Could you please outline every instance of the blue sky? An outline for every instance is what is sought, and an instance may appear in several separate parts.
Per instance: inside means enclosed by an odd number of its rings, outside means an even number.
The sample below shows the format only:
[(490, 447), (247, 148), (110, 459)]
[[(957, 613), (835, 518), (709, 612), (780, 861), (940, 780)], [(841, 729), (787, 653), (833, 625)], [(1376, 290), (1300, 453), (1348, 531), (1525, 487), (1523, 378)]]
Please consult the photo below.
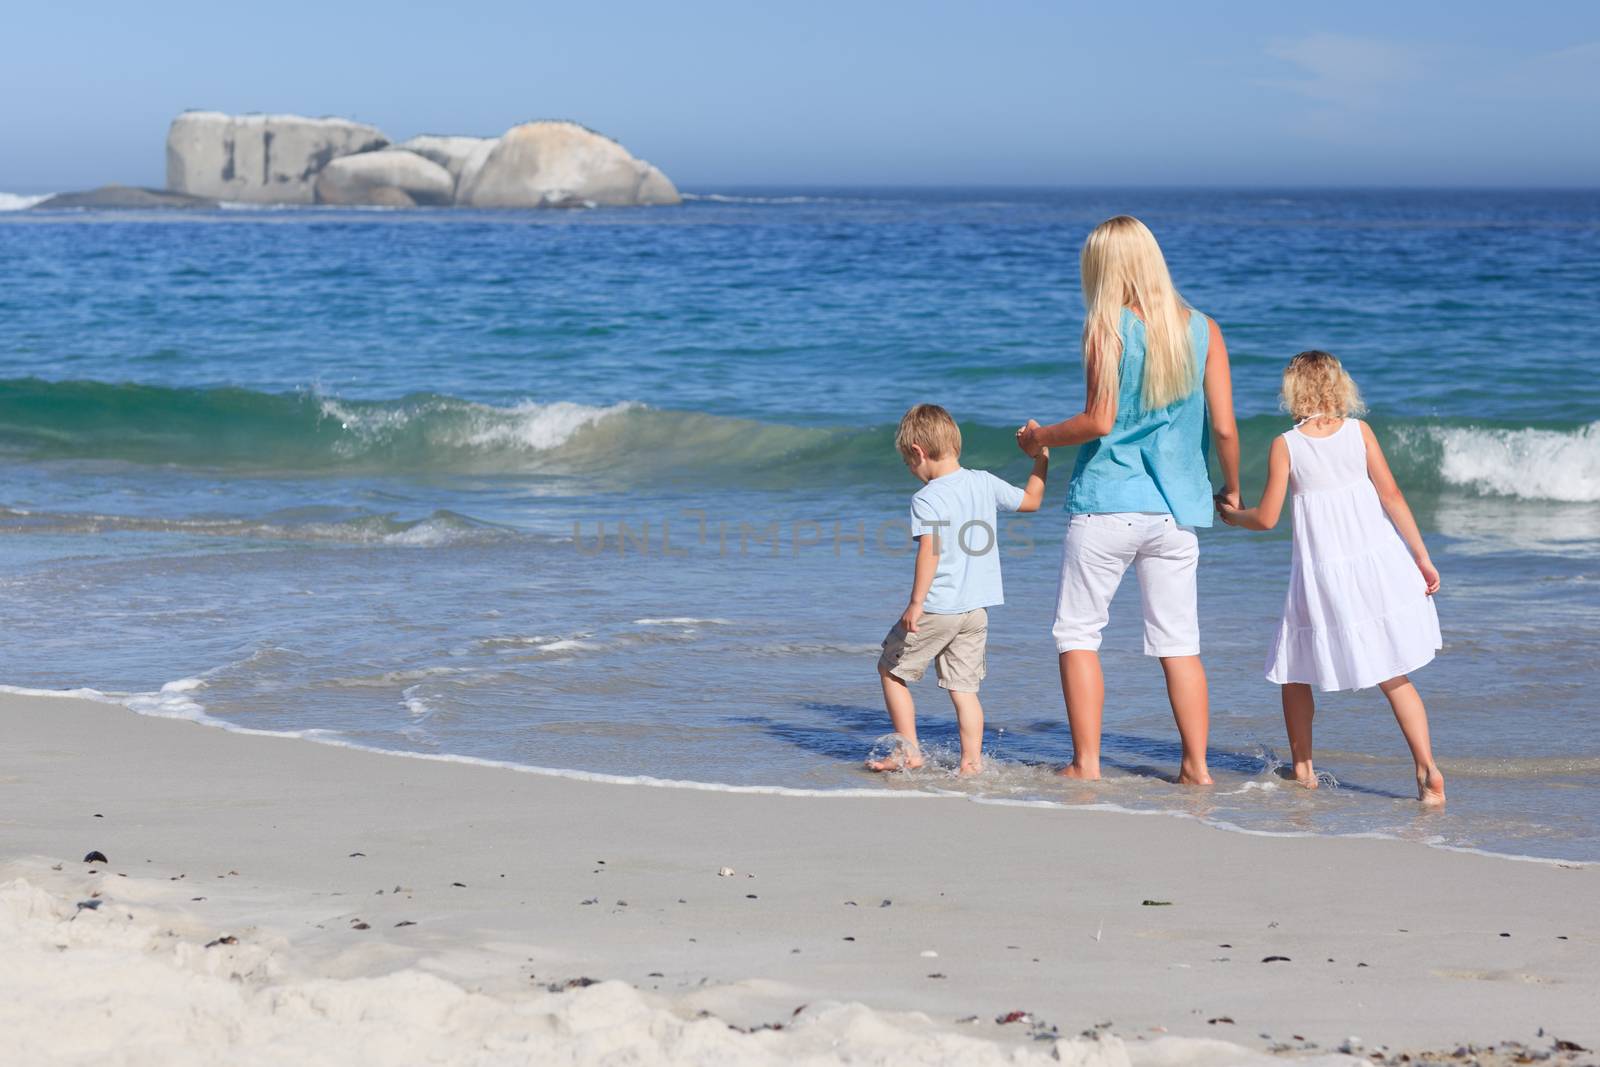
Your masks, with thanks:
[(346, 115), (375, 123), (397, 140), (419, 132), (497, 133), (528, 117), (571, 117), (614, 136), (692, 191), (746, 184), (1301, 185), (1600, 185), (1600, 2), (1185, 3), (1145, 2), (1133, 18), (1114, 5), (1020, 0), (839, 2), (519, 3), (483, 0), (463, 5), (284, 0), (248, 6), (153, 1), (143, 4), (18, 5), (6, 16), (0, 56), (0, 190), (22, 192), (164, 181), (163, 137), (171, 116), (188, 107)]

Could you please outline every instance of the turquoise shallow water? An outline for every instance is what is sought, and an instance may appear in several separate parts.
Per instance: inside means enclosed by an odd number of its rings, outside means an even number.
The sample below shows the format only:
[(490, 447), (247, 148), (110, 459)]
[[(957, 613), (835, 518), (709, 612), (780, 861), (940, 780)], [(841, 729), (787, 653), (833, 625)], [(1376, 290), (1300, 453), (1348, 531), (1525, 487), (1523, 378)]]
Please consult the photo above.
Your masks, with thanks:
[[(815, 788), (879, 784), (1186, 811), (1253, 830), (1382, 833), (1507, 852), (1600, 860), (1600, 667), (1600, 378), (1586, 364), (1600, 342), (1600, 194), (1576, 193), (732, 190), (669, 209), (536, 214), (242, 209), (180, 216), (20, 212), (0, 213), (0, 577), (6, 598), (0, 684), (144, 692), (196, 678), (164, 706), (253, 727), (323, 730), (357, 743), (623, 774)], [(1221, 322), (1233, 355), (1251, 479), (1262, 471), (1281, 363), (1301, 347), (1329, 347), (1353, 369), (1443, 572), (1444, 654), (1418, 675), (1453, 796), (1448, 813), (1422, 817), (1405, 797), (1410, 765), (1386, 707), (1374, 693), (1330, 697), (1319, 720), (1320, 763), (1341, 785), (1309, 796), (1279, 787), (1277, 694), (1259, 676), (1287, 573), (1287, 530), (1261, 538), (1219, 528), (1203, 535), (1202, 599), (1219, 789), (1199, 799), (1161, 781), (1177, 752), (1155, 665), (1138, 655), (1137, 592), (1128, 582), (1107, 637), (1107, 746), (1117, 777), (1096, 789), (1069, 792), (1047, 774), (1069, 751), (1048, 632), (1068, 456), (1058, 456), (1046, 511), (1008, 532), (1006, 607), (995, 613), (986, 701), (994, 768), (980, 782), (866, 779), (858, 763), (886, 728), (872, 667), (877, 642), (902, 605), (909, 568), (894, 527), (913, 488), (891, 447), (893, 423), (913, 400), (945, 402), (963, 421), (970, 463), (1022, 478), (1009, 433), (1023, 417), (1062, 418), (1078, 400), (1076, 249), (1088, 227), (1117, 210), (1138, 213), (1159, 233), (1185, 295)], [(931, 684), (920, 694), (929, 735), (953, 742), (947, 706)]]

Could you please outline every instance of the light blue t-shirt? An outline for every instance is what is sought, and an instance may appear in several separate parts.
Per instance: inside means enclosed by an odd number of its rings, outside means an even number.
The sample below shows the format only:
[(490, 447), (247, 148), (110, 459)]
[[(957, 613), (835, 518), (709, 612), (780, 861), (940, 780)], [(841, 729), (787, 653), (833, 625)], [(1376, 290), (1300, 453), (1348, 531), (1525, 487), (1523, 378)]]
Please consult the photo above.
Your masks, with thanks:
[(1023, 502), (1024, 491), (987, 472), (962, 468), (930, 481), (912, 497), (911, 530), (913, 538), (932, 534), (939, 537), (939, 557), (935, 576), (923, 606), (925, 612), (933, 614), (957, 614), (1004, 603), (999, 553), (997, 511), (1015, 512)]

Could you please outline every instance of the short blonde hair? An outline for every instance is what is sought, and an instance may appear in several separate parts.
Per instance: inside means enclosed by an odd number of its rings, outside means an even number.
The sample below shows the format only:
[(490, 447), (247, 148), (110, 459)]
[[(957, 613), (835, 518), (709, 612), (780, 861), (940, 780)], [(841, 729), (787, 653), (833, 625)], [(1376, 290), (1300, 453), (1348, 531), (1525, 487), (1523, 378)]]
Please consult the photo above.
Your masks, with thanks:
[(1326, 351), (1310, 350), (1294, 355), (1283, 373), (1281, 396), (1282, 408), (1296, 419), (1301, 420), (1321, 415), (1332, 417), (1356, 417), (1365, 413), (1367, 409), (1353, 380), (1336, 357)]
[(958, 425), (946, 409), (936, 404), (918, 404), (910, 409), (900, 421), (895, 440), (895, 445), (903, 457), (911, 458), (913, 445), (920, 446), (929, 459), (940, 459), (948, 455), (960, 456), (963, 441)]

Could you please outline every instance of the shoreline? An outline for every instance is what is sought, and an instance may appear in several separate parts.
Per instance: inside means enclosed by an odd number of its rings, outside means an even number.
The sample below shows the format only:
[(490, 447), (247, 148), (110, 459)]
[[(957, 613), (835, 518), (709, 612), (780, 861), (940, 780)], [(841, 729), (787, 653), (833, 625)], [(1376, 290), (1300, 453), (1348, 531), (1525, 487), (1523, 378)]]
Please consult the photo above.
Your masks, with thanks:
[[(0, 703), (7, 697), (81, 700), (129, 711), (138, 716), (175, 720), (241, 735), (301, 741), (375, 755), (482, 768), (548, 778), (616, 786), (747, 795), (829, 799), (962, 800), (979, 805), (1160, 817), (1192, 821), (1218, 832), (1263, 838), (1392, 841), (1423, 848), (1511, 862), (1572, 868), (1597, 867), (1600, 862), (1569, 857), (1511, 853), (1377, 832), (1328, 833), (1254, 829), (1219, 819), (1171, 808), (1157, 809), (1134, 808), (1104, 800), (1074, 804), (1045, 798), (1015, 798), (979, 795), (919, 786), (903, 789), (872, 787), (815, 788), (774, 785), (722, 783), (543, 766), (450, 753), (415, 752), (344, 741), (333, 731), (311, 728), (303, 730), (273, 730), (244, 726), (209, 715), (201, 704), (183, 695), (205, 684), (198, 678), (183, 678), (148, 693), (114, 693), (86, 687), (56, 690), (0, 684)], [(164, 706), (174, 710), (154, 710)]]
[[(872, 804), (875, 797), (635, 788), (436, 758), (414, 758), (137, 714), (109, 702), (0, 693), (0, 938), (33, 947), (0, 969), (14, 1039), (44, 1050), (70, 1030), (88, 1058), (138, 1036), (136, 1062), (166, 1062), (193, 1041), (216, 1057), (285, 1046), (310, 1014), (323, 1022), (397, 983), (419, 993), (407, 1011), (453, 1012), (447, 1062), (491, 1063), (532, 1011), (555, 1043), (578, 1041), (575, 1017), (634, 1018), (625, 1040), (664, 1064), (709, 1055), (802, 1063), (843, 1041), (866, 1062), (1026, 1062), (1044, 1052), (1086, 1063), (1247, 1063), (1273, 1052), (1324, 1056), (1344, 1044), (1361, 1055), (1501, 1042), (1600, 1044), (1595, 869), (1555, 862), (1517, 863), (1392, 840), (1221, 833), (1192, 819), (1129, 819), (1116, 812), (1030, 804)], [(231, 991), (219, 1005), (191, 986), (204, 978)], [(577, 1042), (568, 1062), (595, 1062), (599, 1046)], [(993, 1020), (1026, 1011), (1032, 1031)], [(69, 949), (43, 951), (70, 922)], [(107, 854), (109, 865), (81, 863), (91, 849)]]

